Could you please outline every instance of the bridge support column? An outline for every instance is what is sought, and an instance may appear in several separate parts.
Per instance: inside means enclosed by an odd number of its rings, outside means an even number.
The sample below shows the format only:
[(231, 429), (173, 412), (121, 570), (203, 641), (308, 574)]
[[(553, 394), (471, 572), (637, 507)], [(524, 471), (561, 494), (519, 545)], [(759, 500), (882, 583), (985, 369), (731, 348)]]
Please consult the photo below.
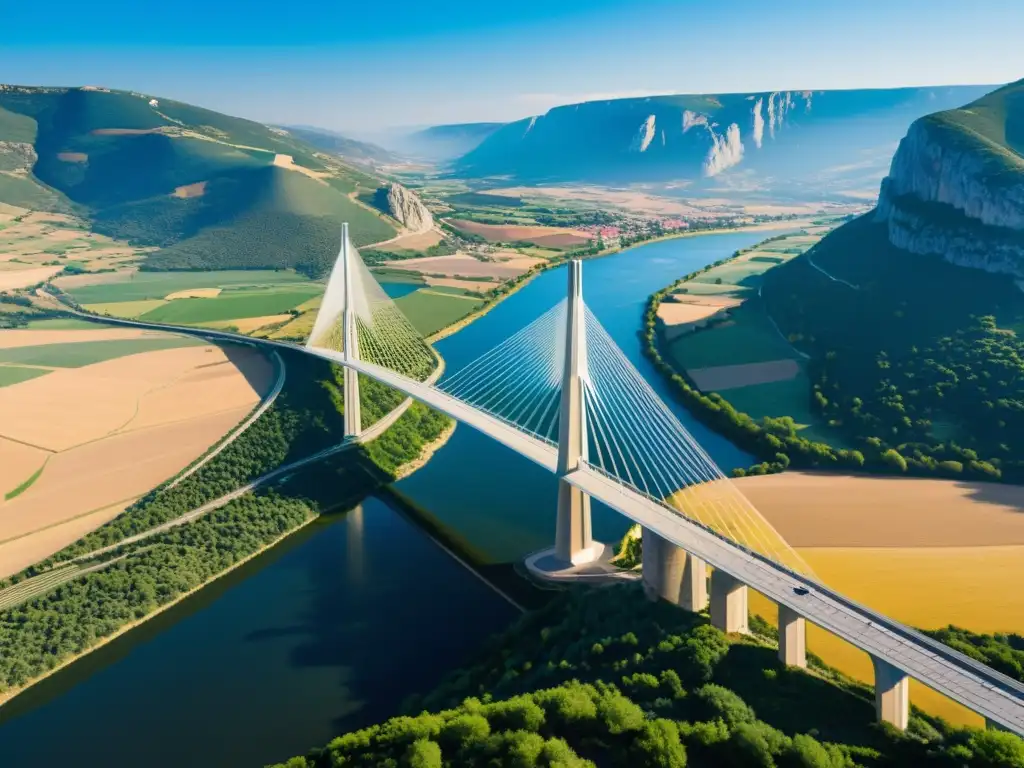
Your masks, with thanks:
[(691, 612), (698, 612), (704, 609), (707, 603), (707, 579), (705, 563), (648, 529), (642, 528), (643, 561), (642, 568), (644, 591), (652, 599), (660, 598)]
[(728, 633), (748, 633), (748, 591), (746, 585), (726, 572), (716, 569), (712, 572), (711, 583), (710, 616), (712, 625)]
[(875, 680), (875, 694), (877, 719), (881, 722), (887, 722), (901, 730), (905, 730), (908, 724), (909, 714), (909, 679), (906, 674), (879, 657), (872, 656)]
[(561, 393), (557, 472), (559, 483), (556, 531), (555, 555), (558, 560), (576, 565), (592, 561), (596, 554), (592, 539), (590, 501), (588, 496), (565, 480), (566, 475), (579, 468), (587, 453), (587, 439), (584, 384), (587, 368), (585, 322), (582, 292), (582, 262), (573, 259), (568, 266), (568, 298), (565, 337), (565, 357)]
[[(349, 247), (348, 224), (343, 222), (341, 240), (341, 255), (344, 274), (344, 308), (342, 316), (343, 330), (343, 352), (345, 360), (359, 360), (359, 353), (353, 282), (353, 265)], [(349, 439), (358, 439), (362, 430), (361, 423), (360, 400), (358, 373), (350, 368), (345, 366), (343, 375), (344, 415), (344, 438)]]
[(779, 658), (786, 666), (806, 667), (806, 623), (804, 618), (788, 607), (780, 604), (778, 608)]

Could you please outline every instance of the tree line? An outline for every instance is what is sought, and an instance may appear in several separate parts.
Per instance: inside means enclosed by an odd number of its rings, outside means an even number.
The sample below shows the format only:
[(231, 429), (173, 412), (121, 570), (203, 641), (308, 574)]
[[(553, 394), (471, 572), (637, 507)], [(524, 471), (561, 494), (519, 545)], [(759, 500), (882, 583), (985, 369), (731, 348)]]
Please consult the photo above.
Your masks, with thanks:
[[(340, 485), (354, 499), (370, 491), (379, 483), (389, 481), (400, 466), (418, 455), (423, 445), (435, 439), (449, 423), (448, 418), (416, 403), (375, 441), (339, 455), (328, 467), (314, 466), (280, 483), (272, 490), (249, 493), (202, 517), (84, 562), (86, 566), (107, 563), (102, 569), (92, 571), (0, 614), (0, 693), (29, 682), (214, 577), (299, 526), (332, 501), (324, 486)], [(212, 460), (173, 488), (160, 486), (116, 518), (46, 560), (3, 582), (3, 587), (45, 571), (54, 564), (118, 542), (187, 513), (285, 464), (338, 444), (343, 432), (343, 403), (339, 398), (340, 372), (331, 365), (301, 354), (281, 351), (290, 372), (275, 403), (243, 433)], [(373, 382), (365, 391), (364, 407), (373, 419), (381, 417), (373, 409), (394, 403), (397, 393)]]
[[(1020, 398), (1024, 371), (1019, 340), (996, 327), (991, 316), (967, 318), (972, 325), (942, 329), (949, 332), (926, 347), (907, 344), (905, 353), (885, 352), (862, 340), (856, 349), (872, 349), (873, 353), (852, 353), (850, 345), (824, 341), (829, 329), (841, 330), (847, 340), (863, 339), (861, 318), (877, 297), (828, 280), (801, 258), (767, 271), (762, 290), (766, 309), (795, 343), (813, 351), (808, 369), (815, 386), (807, 393), (811, 406), (836, 433), (857, 448), (842, 448), (801, 437), (796, 422), (790, 416), (755, 418), (736, 410), (722, 394), (701, 392), (683, 371), (676, 371), (659, 350), (657, 311), (663, 299), (691, 279), (747, 252), (743, 251), (687, 275), (649, 297), (644, 317), (643, 352), (671, 385), (679, 399), (697, 418), (761, 461), (748, 469), (734, 470), (736, 476), (780, 472), (790, 467), (997, 480), (1024, 480), (1024, 444), (1017, 444), (1014, 427), (1024, 426), (1024, 399)], [(937, 440), (931, 432), (943, 415), (972, 429), (960, 439)], [(862, 313), (841, 312), (843, 294), (858, 296)], [(793, 273), (814, 283), (797, 285)], [(913, 314), (915, 326), (922, 325), (922, 316)], [(908, 282), (893, 280), (893, 289)]]
[(703, 766), (755, 766), (763, 768), (830, 768), (902, 766), (1024, 767), (1024, 742), (1008, 733), (954, 727), (914, 710), (907, 733), (876, 724), (872, 691), (821, 667), (815, 674), (782, 666), (774, 650), (770, 626), (754, 621), (755, 637), (728, 636), (708, 624), (707, 617), (683, 612), (664, 602), (647, 602), (636, 585), (570, 590), (523, 618), (504, 635), (493, 640), (472, 666), (455, 672), (429, 695), (409, 699), (401, 716), (338, 737), (324, 747), (282, 764), (276, 768), (325, 768), (329, 766), (388, 766), (401, 767), (484, 766), (585, 768), (627, 768)]

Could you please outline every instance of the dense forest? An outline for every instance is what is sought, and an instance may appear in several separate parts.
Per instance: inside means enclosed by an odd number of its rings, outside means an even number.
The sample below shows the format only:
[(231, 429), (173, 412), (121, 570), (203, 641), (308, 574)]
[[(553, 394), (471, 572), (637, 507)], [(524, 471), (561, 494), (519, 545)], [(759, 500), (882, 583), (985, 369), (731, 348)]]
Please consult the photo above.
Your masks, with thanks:
[(285, 499), (271, 493), (241, 497), (203, 518), (155, 536), (133, 552), (106, 567), (66, 583), (49, 592), (0, 613), (0, 694), (51, 670), (134, 621), (139, 620), (284, 535), (313, 515), (313, 510), (301, 500)]
[[(760, 301), (794, 345), (810, 353), (809, 372), (814, 383), (807, 400), (848, 449), (801, 438), (795, 421), (787, 416), (756, 420), (737, 410), (718, 393), (703, 393), (661, 356), (655, 314), (661, 301), (685, 281), (723, 261), (686, 276), (650, 297), (645, 317), (645, 353), (673, 385), (678, 397), (705, 423), (760, 459), (761, 463), (735, 474), (762, 474), (792, 467), (848, 470), (1024, 482), (1024, 365), (1024, 346), (1013, 329), (1024, 328), (1024, 294), (1007, 277), (952, 266), (937, 259), (895, 251), (874, 224), (861, 217), (836, 230), (805, 255), (765, 272)], [(846, 283), (826, 277), (811, 264), (836, 272)]]
[(1014, 633), (982, 634), (950, 625), (949, 627), (937, 630), (924, 630), (926, 634), (1024, 684), (1024, 637)]
[[(416, 403), (376, 440), (277, 480), (272, 487), (249, 493), (202, 517), (81, 563), (84, 568), (98, 567), (13, 608), (0, 611), (0, 693), (30, 681), (210, 579), (324, 511), (345, 506), (393, 478), (397, 468), (418, 456), (424, 445), (437, 438), (450, 423), (446, 417)], [(52, 557), (9, 580), (8, 584), (47, 570), (51, 565), (117, 542), (189, 512), (281, 466), (338, 444), (342, 431), (341, 370), (303, 354), (284, 351), (289, 376), (275, 403), (231, 445), (175, 487), (159, 487), (107, 524)], [(362, 389), (364, 413), (375, 422), (404, 398), (373, 381)]]
[[(811, 355), (812, 405), (840, 436), (856, 443), (870, 461), (896, 471), (1024, 482), (1024, 343), (1016, 333), (1024, 327), (1024, 294), (1010, 277), (952, 265), (938, 258), (902, 252), (888, 244), (884, 226), (871, 222), (868, 215), (847, 224), (830, 234), (804, 257), (766, 272), (763, 289), (766, 307), (790, 340)], [(830, 279), (815, 269), (814, 265), (847, 282)]]
[(676, 371), (660, 352), (657, 313), (662, 300), (689, 280), (745, 253), (749, 249), (741, 249), (728, 258), (720, 260), (682, 277), (649, 297), (643, 320), (642, 350), (661, 374), (669, 381), (676, 396), (695, 416), (712, 429), (727, 437), (738, 446), (764, 460), (748, 470), (735, 470), (735, 475), (781, 472), (791, 465), (798, 467), (858, 469), (865, 466), (865, 455), (859, 450), (835, 450), (829, 445), (812, 442), (799, 435), (794, 421), (791, 417), (755, 419), (737, 410), (717, 392), (703, 393), (682, 372)]
[(778, 662), (770, 626), (755, 620), (753, 637), (729, 636), (710, 626), (705, 616), (686, 613), (664, 602), (647, 602), (637, 585), (566, 591), (544, 608), (528, 614), (504, 636), (495, 639), (473, 667), (455, 673), (430, 694), (408, 701), (405, 715), (335, 739), (325, 747), (282, 764), (288, 768), (340, 766), (441, 768), (445, 766), (536, 766), (624, 768), (703, 766), (757, 766), (765, 768), (822, 768), (856, 766), (962, 766), (1018, 768), (1024, 766), (1024, 742), (1009, 733), (955, 728), (914, 711), (907, 733), (875, 723), (872, 691), (819, 666), (809, 672), (784, 667)]

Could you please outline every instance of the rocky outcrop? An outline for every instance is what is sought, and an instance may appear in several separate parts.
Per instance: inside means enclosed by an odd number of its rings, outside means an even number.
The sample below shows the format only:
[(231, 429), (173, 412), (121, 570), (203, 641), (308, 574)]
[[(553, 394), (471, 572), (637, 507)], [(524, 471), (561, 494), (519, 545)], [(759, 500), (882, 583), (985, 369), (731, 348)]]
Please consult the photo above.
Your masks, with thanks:
[(30, 171), (37, 161), (37, 154), (32, 144), (21, 142), (0, 141), (0, 171), (8, 171), (26, 173)]
[(950, 123), (939, 115), (915, 121), (895, 154), (888, 177), (883, 180), (875, 217), (887, 224), (890, 242), (897, 247), (914, 253), (939, 255), (951, 263), (1024, 277), (1024, 160), (1004, 146), (991, 141), (967, 128)]
[(387, 206), (389, 214), (408, 229), (414, 232), (424, 232), (430, 230), (433, 226), (433, 218), (430, 212), (415, 193), (397, 183), (393, 183), (388, 187), (387, 196)]

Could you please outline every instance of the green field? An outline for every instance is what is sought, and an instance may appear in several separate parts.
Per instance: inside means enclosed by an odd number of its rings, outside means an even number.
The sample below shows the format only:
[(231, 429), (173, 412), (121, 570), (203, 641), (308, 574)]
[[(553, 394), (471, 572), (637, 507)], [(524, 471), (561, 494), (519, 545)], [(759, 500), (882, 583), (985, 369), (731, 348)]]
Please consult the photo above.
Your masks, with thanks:
[(29, 368), (14, 366), (0, 365), (0, 388), (36, 378), (50, 372), (44, 369)]
[(482, 302), (475, 303), (459, 296), (444, 296), (437, 293), (428, 293), (418, 290), (395, 301), (396, 306), (403, 312), (420, 334), (428, 336), (455, 322), (474, 311)]
[(76, 368), (129, 355), (145, 352), (189, 346), (201, 346), (208, 342), (187, 337), (169, 336), (164, 338), (115, 340), (44, 345), (0, 350), (0, 363), (9, 363), (66, 368)]
[(789, 344), (779, 336), (758, 303), (749, 301), (730, 312), (733, 325), (717, 325), (681, 336), (669, 345), (669, 354), (674, 365), (682, 369), (690, 369), (771, 361), (781, 359), (795, 359), (799, 357)]
[(739, 286), (756, 286), (762, 274), (774, 265), (772, 262), (758, 260), (747, 259), (733, 263), (729, 263), (712, 269), (706, 273), (699, 275), (688, 283), (709, 283), (714, 284), (718, 279), (724, 284)]
[(224, 270), (218, 271), (160, 272), (136, 272), (129, 281), (73, 288), (66, 292), (81, 304), (97, 304), (157, 299), (161, 299), (172, 293), (183, 290), (203, 288), (225, 288), (243, 286), (267, 287), (297, 284), (312, 284), (309, 279), (293, 271), (259, 270)]
[(747, 414), (756, 420), (766, 417), (792, 417), (797, 426), (800, 436), (810, 440), (823, 442), (842, 448), (848, 445), (836, 431), (824, 427), (819, 416), (813, 413), (810, 406), (811, 383), (803, 364), (799, 373), (794, 379), (734, 388), (719, 392), (736, 410)]
[(189, 298), (173, 300), (139, 316), (142, 321), (173, 323), (196, 323), (257, 317), (284, 313), (306, 302), (321, 289), (317, 286), (312, 290), (306, 287), (295, 290), (229, 292), (215, 298)]

